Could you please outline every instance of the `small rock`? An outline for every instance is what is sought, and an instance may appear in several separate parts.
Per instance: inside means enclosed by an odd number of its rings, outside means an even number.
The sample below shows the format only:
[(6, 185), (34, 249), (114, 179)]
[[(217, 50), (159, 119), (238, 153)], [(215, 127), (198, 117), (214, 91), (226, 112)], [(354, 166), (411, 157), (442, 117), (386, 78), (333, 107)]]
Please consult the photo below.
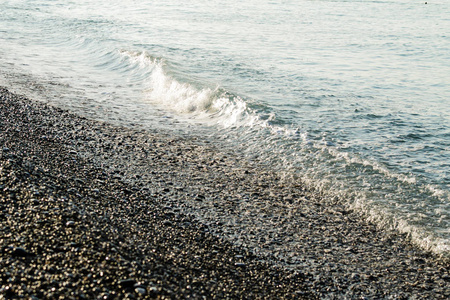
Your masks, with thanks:
[(19, 247), (15, 248), (14, 249), (12, 252), (12, 255), (16, 257), (22, 257), (31, 256), (32, 254), (28, 252), (23, 248)]
[(140, 295), (145, 295), (146, 293), (146, 289), (141, 287), (137, 287), (136, 289), (135, 287), (135, 291)]
[(79, 178), (75, 178), (74, 181), (82, 185), (86, 184), (85, 183), (84, 180), (83, 180)]
[(356, 273), (352, 273), (351, 275), (351, 279), (359, 281), (361, 279), (360, 275)]
[(149, 288), (149, 292), (151, 297), (156, 297), (154, 296), (158, 295), (159, 291), (157, 287), (154, 286)]
[(203, 201), (207, 198), (203, 195), (200, 194), (196, 195), (196, 196), (195, 200), (198, 201)]
[(122, 279), (124, 280), (120, 280), (119, 283), (121, 287), (126, 288), (133, 287), (136, 283), (136, 281), (132, 279)]
[(75, 222), (73, 221), (67, 221), (66, 224), (67, 227), (71, 227), (75, 226)]

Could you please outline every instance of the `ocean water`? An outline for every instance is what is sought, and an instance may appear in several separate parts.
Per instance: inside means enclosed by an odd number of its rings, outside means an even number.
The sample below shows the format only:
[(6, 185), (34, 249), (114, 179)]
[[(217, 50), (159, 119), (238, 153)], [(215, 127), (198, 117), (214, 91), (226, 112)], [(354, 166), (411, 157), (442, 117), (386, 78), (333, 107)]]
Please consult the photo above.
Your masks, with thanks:
[(195, 0), (191, 1), (87, 0), (6, 0), (0, 2), (0, 82), (13, 90), (94, 118), (126, 125), (173, 131), (178, 134), (199, 136), (224, 148), (237, 149), (249, 159), (257, 159), (280, 172), (296, 173), (306, 185), (339, 199), (382, 227), (408, 233), (417, 244), (440, 255), (449, 256), (450, 245), (450, 2), (445, 0), (415, 1), (407, 0), (253, 0), (245, 1)]

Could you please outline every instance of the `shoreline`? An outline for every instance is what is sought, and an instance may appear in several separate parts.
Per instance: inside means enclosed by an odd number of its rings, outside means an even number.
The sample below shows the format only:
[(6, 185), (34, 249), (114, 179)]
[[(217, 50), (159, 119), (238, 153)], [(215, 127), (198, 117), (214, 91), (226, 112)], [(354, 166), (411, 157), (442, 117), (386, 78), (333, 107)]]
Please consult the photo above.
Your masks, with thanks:
[(223, 153), (211, 146), (180, 138), (93, 121), (66, 111), (12, 94), (0, 87), (0, 260), (1, 280), (0, 297), (7, 299), (33, 296), (37, 299), (64, 297), (68, 299), (123, 298), (266, 298), (278, 299), (347, 298), (411, 298), (446, 299), (450, 297), (449, 264), (411, 244), (405, 236), (381, 231), (341, 205), (328, 203), (322, 196), (306, 190), (295, 181), (241, 160), (232, 153)]

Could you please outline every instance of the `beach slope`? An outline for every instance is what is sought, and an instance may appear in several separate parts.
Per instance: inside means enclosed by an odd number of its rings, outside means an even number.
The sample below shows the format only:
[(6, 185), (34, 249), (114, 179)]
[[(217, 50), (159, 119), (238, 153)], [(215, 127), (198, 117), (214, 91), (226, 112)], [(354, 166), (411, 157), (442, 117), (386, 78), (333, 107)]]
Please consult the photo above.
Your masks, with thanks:
[(337, 298), (448, 299), (450, 295), (449, 263), (410, 244), (405, 236), (384, 232), (341, 205), (329, 203), (322, 196), (306, 190), (297, 182), (229, 153), (224, 153), (204, 142), (90, 120), (61, 109), (33, 101), (0, 88), (0, 299), (133, 299), (140, 298), (181, 299), (290, 299)]

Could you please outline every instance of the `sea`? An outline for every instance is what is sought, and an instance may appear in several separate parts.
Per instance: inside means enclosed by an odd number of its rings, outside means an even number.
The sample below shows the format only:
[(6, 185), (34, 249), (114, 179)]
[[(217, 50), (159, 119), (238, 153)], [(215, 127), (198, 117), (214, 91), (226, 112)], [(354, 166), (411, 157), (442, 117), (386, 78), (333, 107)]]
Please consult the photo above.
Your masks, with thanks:
[(280, 173), (293, 174), (306, 186), (344, 203), (384, 229), (406, 233), (418, 246), (442, 256), (450, 255), (450, 1), (444, 0), (220, 0), (163, 1), (125, 0), (1, 0), (0, 5), (0, 84), (14, 91), (97, 120), (200, 138), (222, 149), (232, 149), (247, 159), (256, 160)]

